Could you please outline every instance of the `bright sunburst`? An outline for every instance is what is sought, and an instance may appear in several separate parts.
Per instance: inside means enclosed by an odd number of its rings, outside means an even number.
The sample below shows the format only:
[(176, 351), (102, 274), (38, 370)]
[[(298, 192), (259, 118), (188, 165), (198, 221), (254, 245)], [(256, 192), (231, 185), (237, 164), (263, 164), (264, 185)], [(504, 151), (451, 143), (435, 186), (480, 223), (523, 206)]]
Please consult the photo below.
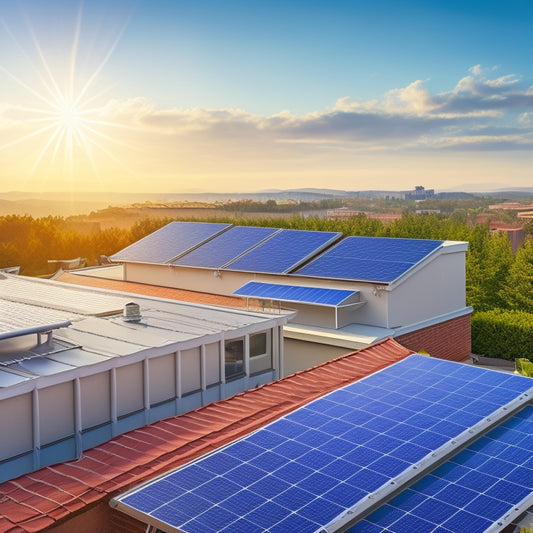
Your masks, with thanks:
[(31, 27), (29, 29), (33, 45), (33, 53), (28, 53), (5, 23), (3, 28), (17, 49), (31, 66), (31, 76), (18, 76), (0, 64), (0, 70), (19, 86), (33, 104), (12, 106), (25, 133), (0, 145), (0, 151), (7, 150), (11, 147), (22, 144), (31, 139), (39, 141), (37, 153), (29, 157), (30, 175), (45, 164), (52, 165), (70, 177), (74, 177), (76, 162), (78, 167), (88, 162), (94, 174), (98, 177), (98, 171), (96, 154), (103, 154), (108, 158), (120, 163), (106, 147), (111, 143), (118, 143), (117, 139), (112, 137), (106, 133), (107, 128), (120, 126), (105, 119), (104, 106), (95, 105), (109, 89), (98, 89), (96, 81), (118, 42), (120, 35), (111, 44), (98, 64), (84, 75), (78, 73), (77, 66), (81, 33), (82, 11), (81, 4), (76, 16), (70, 49), (64, 49), (54, 63), (47, 55)]

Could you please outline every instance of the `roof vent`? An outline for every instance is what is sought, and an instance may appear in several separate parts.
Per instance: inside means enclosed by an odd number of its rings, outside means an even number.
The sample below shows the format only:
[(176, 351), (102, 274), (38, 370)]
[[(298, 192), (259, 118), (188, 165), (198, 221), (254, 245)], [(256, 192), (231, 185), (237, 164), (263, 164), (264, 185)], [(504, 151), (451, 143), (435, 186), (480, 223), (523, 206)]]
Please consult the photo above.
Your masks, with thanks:
[(140, 307), (138, 303), (131, 302), (124, 305), (123, 316), (123, 320), (130, 322), (139, 322), (141, 319)]

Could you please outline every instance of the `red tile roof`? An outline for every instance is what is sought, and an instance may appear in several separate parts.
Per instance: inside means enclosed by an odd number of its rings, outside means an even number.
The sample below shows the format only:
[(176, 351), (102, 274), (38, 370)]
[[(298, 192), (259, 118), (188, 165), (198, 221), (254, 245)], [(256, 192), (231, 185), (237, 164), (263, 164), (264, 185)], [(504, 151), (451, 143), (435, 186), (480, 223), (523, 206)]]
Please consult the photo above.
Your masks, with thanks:
[(80, 275), (63, 272), (54, 279), (59, 282), (104, 289), (138, 294), (146, 296), (177, 300), (208, 305), (213, 305), (231, 307), (246, 307), (246, 300), (240, 297), (235, 297), (212, 294), (146, 284), (141, 283)]
[(84, 452), (80, 459), (47, 467), (0, 484), (0, 532), (23, 533), (42, 531), (60, 522), (67, 520), (85, 507), (95, 504), (215, 449), (248, 433), (316, 398), (386, 367), (414, 353), (390, 338), (369, 347), (218, 402), (212, 403), (185, 414), (165, 419), (121, 435), (101, 445)]

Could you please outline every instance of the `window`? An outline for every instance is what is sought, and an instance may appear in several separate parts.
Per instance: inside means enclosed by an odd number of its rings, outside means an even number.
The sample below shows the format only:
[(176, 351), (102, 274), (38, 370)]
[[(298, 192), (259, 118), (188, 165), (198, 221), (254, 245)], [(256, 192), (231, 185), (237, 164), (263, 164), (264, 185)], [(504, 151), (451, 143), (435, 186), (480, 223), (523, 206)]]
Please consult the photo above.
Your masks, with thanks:
[(244, 339), (234, 339), (225, 341), (225, 374), (226, 380), (236, 377), (244, 373)]
[(271, 332), (269, 331), (250, 335), (249, 340), (250, 364), (250, 375), (268, 370), (272, 368), (271, 334)]
[(266, 354), (267, 352), (267, 336), (266, 332), (250, 335), (250, 357), (254, 357)]

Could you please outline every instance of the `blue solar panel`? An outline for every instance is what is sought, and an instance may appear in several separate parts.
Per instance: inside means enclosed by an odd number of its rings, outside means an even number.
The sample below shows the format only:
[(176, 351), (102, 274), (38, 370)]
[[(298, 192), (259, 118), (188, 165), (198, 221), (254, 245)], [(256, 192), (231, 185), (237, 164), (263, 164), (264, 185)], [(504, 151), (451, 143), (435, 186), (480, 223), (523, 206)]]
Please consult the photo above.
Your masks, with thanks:
[(255, 282), (249, 282), (232, 293), (234, 294), (247, 297), (268, 299), (289, 302), (295, 302), (317, 304), (332, 306), (336, 306), (340, 305), (348, 299), (358, 293), (358, 291), (312, 287)]
[(341, 233), (284, 229), (277, 233), (261, 244), (248, 252), (225, 267), (231, 270), (272, 273), (285, 273), (289, 272), (311, 256), (318, 253), (341, 236)]
[(365, 237), (352, 236), (346, 238), (292, 274), (325, 278), (359, 280), (381, 282), (392, 282), (403, 274), (442, 245), (443, 241), (412, 239)]
[[(215, 526), (223, 531), (260, 530), (282, 531), (293, 519), (313, 532), (328, 526), (343, 526), (358, 516), (363, 516), (372, 505), (404, 483), (408, 483), (420, 472), (472, 438), (472, 427), (460, 421), (446, 425), (446, 436), (441, 431), (446, 420), (424, 414), (445, 398), (459, 397), (464, 404), (454, 412), (467, 414), (468, 423), (477, 422), (477, 432), (486, 429), (486, 412), (473, 413), (466, 408), (478, 400), (467, 395), (468, 383), (487, 382), (486, 370), (415, 355), (357, 382), (340, 389), (310, 403), (236, 442), (117, 499), (123, 509), (141, 512), (147, 522), (160, 519), (172, 528), (191, 533), (209, 530)], [(403, 527), (431, 522), (428, 517), (404, 513), (404, 509), (419, 506), (429, 495), (447, 497), (441, 503), (451, 507), (467, 495), (473, 496), (472, 478), (465, 478), (465, 483), (449, 482), (436, 476), (427, 476), (416, 484), (417, 490), (403, 495), (400, 506), (394, 507), (395, 521)], [(531, 379), (511, 374), (487, 386), (478, 398), (491, 404), (501, 391), (514, 391), (511, 403), (495, 404), (492, 416), (496, 421), (529, 399), (524, 393), (531, 388)], [(505, 485), (497, 484), (488, 488), (487, 495), (495, 499), (522, 477), (515, 472), (519, 455), (500, 449), (501, 462), (514, 465), (508, 472)], [(458, 455), (460, 468), (473, 469), (478, 451)], [(513, 434), (522, 443), (531, 427), (517, 429), (517, 424), (509, 420), (509, 429), (525, 435)], [(416, 383), (415, 392), (409, 396), (394, 389), (397, 382), (405, 389)], [(484, 460), (479, 465), (480, 474), (492, 475), (482, 470)], [(242, 495), (247, 505), (237, 501)], [(427, 394), (435, 389), (441, 394)]]
[(212, 223), (172, 222), (110, 257), (114, 261), (157, 263), (166, 263), (197, 246), (221, 232), (230, 227), (230, 224)]
[(280, 230), (273, 228), (256, 227), (236, 226), (215, 237), (198, 248), (188, 253), (172, 263), (175, 265), (210, 268), (221, 268), (227, 263), (235, 259), (245, 252)]
[[(351, 533), (364, 532), (370, 526), (378, 527), (386, 525), (387, 531), (398, 532), (404, 531), (406, 520), (412, 517), (429, 522), (425, 531), (432, 531), (440, 527), (445, 531), (461, 533), (466, 530), (473, 533), (482, 532), (497, 522), (506, 523), (504, 517), (514, 510), (515, 517), (529, 507), (533, 502), (533, 406), (530, 405), (479, 439), (395, 498), (350, 529)], [(406, 503), (405, 491), (418, 496)]]

